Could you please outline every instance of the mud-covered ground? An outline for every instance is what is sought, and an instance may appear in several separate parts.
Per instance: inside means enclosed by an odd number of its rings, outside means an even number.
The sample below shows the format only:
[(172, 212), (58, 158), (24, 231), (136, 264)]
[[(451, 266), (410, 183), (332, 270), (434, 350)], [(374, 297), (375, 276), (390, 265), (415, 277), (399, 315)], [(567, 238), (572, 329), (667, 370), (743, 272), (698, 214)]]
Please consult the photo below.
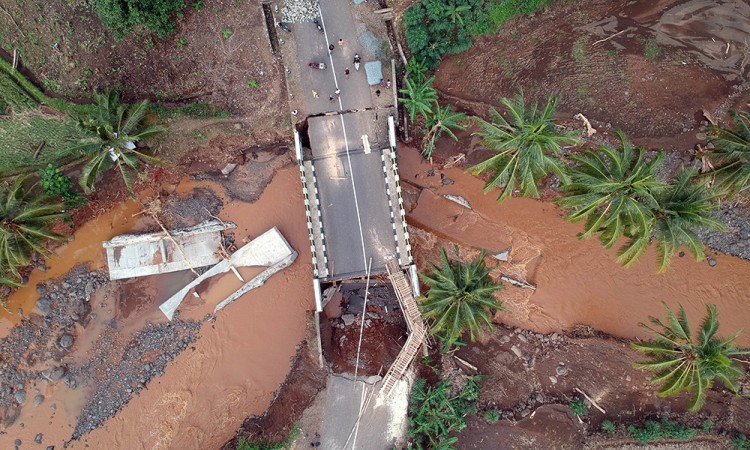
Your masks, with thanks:
[[(625, 437), (626, 425), (660, 417), (668, 417), (698, 429), (707, 420), (711, 421), (715, 434), (724, 431), (750, 433), (750, 398), (734, 396), (719, 389), (711, 390), (705, 406), (699, 413), (685, 414), (688, 399), (686, 395), (665, 399), (656, 396), (646, 373), (632, 368), (632, 364), (643, 356), (629, 347), (630, 342), (594, 332), (591, 328), (582, 326), (568, 333), (540, 334), (516, 328), (502, 327), (484, 342), (473, 344), (459, 350), (455, 355), (477, 368), (484, 376), (479, 402), (480, 413), (490, 409), (497, 409), (503, 418), (495, 424), (489, 424), (479, 416), (469, 420), (470, 426), (458, 434), (461, 449), (486, 449), (486, 439), (491, 437), (499, 449), (526, 448), (583, 448), (586, 443), (591, 448), (604, 448), (591, 439), (590, 433), (600, 433), (601, 421), (608, 419), (619, 425), (617, 437)], [(575, 389), (580, 389), (593, 399), (606, 413), (589, 404), (582, 424), (575, 418), (567, 405), (573, 399), (584, 399)], [(724, 448), (728, 440), (710, 436), (702, 448)], [(740, 390), (744, 394), (750, 393), (750, 383), (746, 379)], [(622, 440), (613, 448), (621, 448), (628, 440)]]

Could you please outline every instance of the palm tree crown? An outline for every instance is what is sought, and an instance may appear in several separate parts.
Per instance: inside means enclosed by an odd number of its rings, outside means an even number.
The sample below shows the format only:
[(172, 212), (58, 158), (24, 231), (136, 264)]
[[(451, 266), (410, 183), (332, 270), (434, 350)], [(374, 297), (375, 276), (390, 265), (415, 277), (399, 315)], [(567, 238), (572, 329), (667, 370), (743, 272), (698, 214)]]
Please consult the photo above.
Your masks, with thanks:
[(502, 98), (501, 102), (507, 109), (511, 121), (506, 120), (496, 109), (491, 108), (489, 113), (491, 121), (476, 118), (481, 131), (477, 132), (483, 139), (481, 145), (497, 153), (469, 169), (475, 175), (491, 170), (495, 173), (485, 187), (485, 192), (497, 186), (502, 186), (502, 191), (497, 201), (502, 201), (509, 197), (518, 184), (522, 196), (539, 197), (538, 182), (550, 173), (554, 173), (561, 179), (565, 179), (564, 167), (557, 157), (563, 145), (578, 144), (578, 139), (557, 130), (553, 122), (557, 99), (550, 97), (540, 111), (535, 101), (526, 108), (523, 92), (519, 92), (513, 99)]
[(656, 179), (656, 174), (664, 158), (664, 153), (660, 152), (655, 158), (646, 163), (645, 151), (642, 147), (634, 148), (620, 130), (616, 132), (621, 144), (617, 150), (602, 146), (596, 151), (589, 151), (569, 157), (575, 164), (570, 171), (570, 182), (564, 184), (563, 190), (567, 195), (557, 201), (562, 208), (572, 210), (565, 218), (573, 223), (586, 219), (583, 233), (578, 237), (587, 238), (598, 234), (601, 244), (610, 249), (623, 235), (629, 239), (618, 251), (618, 260), (627, 267), (638, 259), (646, 249), (650, 241), (654, 218), (654, 210), (658, 208), (657, 196), (667, 188), (667, 184)]
[(443, 109), (436, 103), (434, 112), (428, 115), (426, 122), (427, 132), (423, 139), (423, 146), (422, 153), (425, 159), (429, 159), (440, 136), (444, 133), (448, 134), (455, 142), (458, 138), (453, 131), (453, 129), (464, 131), (465, 129), (466, 116), (464, 113), (452, 111), (450, 105), (446, 105)]
[(656, 372), (650, 381), (661, 386), (657, 391), (660, 396), (676, 395), (683, 391), (687, 391), (693, 394), (689, 407), (690, 411), (697, 411), (703, 406), (707, 393), (714, 380), (718, 380), (729, 390), (736, 393), (738, 389), (737, 380), (745, 373), (738, 362), (732, 359), (736, 356), (750, 354), (750, 350), (745, 350), (734, 347), (733, 343), (740, 335), (741, 331), (726, 340), (716, 336), (719, 327), (716, 305), (706, 305), (707, 313), (696, 337), (692, 336), (686, 314), (681, 304), (678, 316), (665, 304), (667, 315), (667, 325), (653, 317), (649, 317), (651, 323), (660, 329), (660, 331), (642, 323), (641, 326), (655, 334), (655, 338), (649, 341), (632, 343), (632, 347), (644, 353), (650, 360), (635, 363), (634, 367)]
[(494, 282), (489, 274), (490, 270), (484, 262), (485, 252), (469, 263), (449, 260), (445, 248), (440, 248), (440, 267), (430, 263), (430, 273), (421, 275), (421, 280), (429, 286), (427, 297), (421, 302), (421, 311), (425, 317), (432, 320), (431, 333), (444, 336), (448, 347), (464, 334), (468, 330), (472, 342), (485, 328), (492, 329), (492, 317), (489, 311), (491, 309), (506, 311), (500, 302), (494, 298), (493, 294), (505, 286)]
[(145, 100), (129, 105), (119, 104), (119, 97), (114, 91), (106, 95), (96, 94), (94, 109), (87, 119), (81, 121), (81, 126), (91, 134), (79, 141), (78, 147), (89, 160), (82, 172), (80, 183), (86, 192), (90, 192), (101, 173), (110, 168), (117, 167), (128, 189), (132, 190), (133, 181), (131, 172), (136, 169), (138, 161), (142, 159), (150, 163), (158, 163), (157, 159), (147, 155), (137, 149), (136, 142), (164, 133), (168, 129), (161, 125), (144, 126), (144, 118), (149, 102)]
[(715, 210), (716, 205), (713, 201), (714, 197), (708, 195), (705, 185), (694, 183), (690, 180), (696, 175), (695, 170), (687, 169), (683, 167), (673, 183), (658, 199), (659, 206), (655, 216), (654, 233), (653, 237), (657, 242), (657, 249), (659, 272), (664, 272), (678, 248), (685, 245), (697, 261), (703, 260), (705, 256), (702, 242), (694, 230), (700, 228), (721, 231), (725, 229), (724, 225), (710, 215)]
[(63, 205), (46, 196), (35, 193), (25, 187), (26, 178), (19, 178), (11, 185), (9, 189), (0, 191), (0, 277), (4, 284), (16, 285), (11, 279), (18, 277), (18, 268), (29, 264), (32, 253), (46, 254), (44, 243), (46, 239), (61, 240), (65, 237), (53, 232), (48, 228), (51, 222), (62, 218), (66, 215), (62, 213)]
[(712, 141), (716, 148), (707, 154), (708, 158), (717, 167), (708, 173), (715, 177), (716, 183), (715, 188), (726, 195), (734, 195), (746, 189), (750, 184), (750, 113), (730, 111), (729, 115), (734, 125), (734, 130), (712, 126), (709, 130), (713, 138)]

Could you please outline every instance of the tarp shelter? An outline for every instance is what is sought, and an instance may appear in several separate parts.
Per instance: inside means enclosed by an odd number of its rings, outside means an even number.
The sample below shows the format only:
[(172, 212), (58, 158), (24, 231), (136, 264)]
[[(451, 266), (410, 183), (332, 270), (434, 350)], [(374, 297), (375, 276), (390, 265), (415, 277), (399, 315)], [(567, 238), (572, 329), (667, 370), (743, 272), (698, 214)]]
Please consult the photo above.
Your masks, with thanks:
[(171, 231), (137, 235), (133, 234), (118, 236), (103, 243), (106, 253), (110, 279), (114, 280), (172, 272), (213, 265), (222, 260), (221, 253), (222, 231), (236, 227), (234, 223), (210, 220), (193, 227)]
[(379, 84), (383, 80), (382, 63), (379, 61), (371, 61), (364, 64), (367, 77), (368, 84), (372, 86)]

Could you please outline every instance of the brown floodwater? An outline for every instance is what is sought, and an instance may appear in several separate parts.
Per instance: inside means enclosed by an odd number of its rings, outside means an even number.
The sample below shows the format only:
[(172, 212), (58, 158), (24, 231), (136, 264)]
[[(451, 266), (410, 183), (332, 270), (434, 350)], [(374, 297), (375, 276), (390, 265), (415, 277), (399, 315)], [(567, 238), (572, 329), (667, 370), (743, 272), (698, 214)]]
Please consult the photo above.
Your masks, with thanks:
[[(399, 150), (401, 179), (427, 188), (420, 197), (419, 205), (406, 217), (409, 223), (464, 245), (498, 252), (512, 245), (510, 266), (516, 276), (537, 285), (536, 291), (508, 287), (500, 294), (514, 314), (503, 316), (505, 322), (543, 332), (565, 330), (581, 323), (620, 337), (648, 336), (637, 324), (647, 321), (649, 315), (663, 317), (662, 301), (675, 308), (680, 302), (696, 325), (705, 312), (705, 303), (717, 304), (722, 333), (728, 335), (746, 326), (750, 321), (750, 262), (721, 254), (710, 255), (718, 262), (714, 268), (704, 262), (697, 262), (688, 255), (682, 258), (676, 257), (665, 274), (656, 274), (656, 255), (652, 248), (631, 268), (625, 269), (615, 262), (615, 250), (606, 250), (594, 239), (580, 241), (576, 237), (583, 226), (565, 221), (560, 210), (553, 204), (528, 199), (512, 198), (501, 204), (496, 203), (497, 192), (482, 193), (483, 182), (457, 168), (445, 170), (444, 175), (456, 183), (443, 187), (439, 176), (426, 177), (430, 166), (414, 149), (403, 147)], [(470, 202), (473, 210), (469, 210), (441, 197), (444, 193), (462, 196)], [(739, 345), (750, 346), (750, 331), (737, 340)]]
[[(68, 448), (150, 449), (217, 448), (232, 437), (246, 416), (263, 414), (290, 369), (297, 346), (304, 336), (308, 311), (314, 308), (311, 261), (298, 167), (291, 165), (278, 171), (258, 201), (249, 204), (229, 199), (215, 183), (182, 180), (175, 192), (180, 195), (190, 193), (195, 186), (207, 186), (216, 191), (225, 203), (219, 218), (237, 223), (235, 234), (238, 247), (276, 225), (300, 256), (291, 266), (272, 276), (263, 286), (249, 292), (218, 313), (215, 321), (204, 323), (199, 340), (168, 365), (163, 376), (154, 379), (115, 416), (80, 440), (69, 444)], [(131, 336), (146, 323), (166, 320), (158, 310), (158, 304), (191, 279), (193, 274), (182, 272), (119, 282), (108, 292), (97, 292), (92, 300), (92, 312), (96, 314), (86, 329), (80, 329), (74, 351), (66, 361), (70, 363), (85, 358), (95, 344), (96, 336), (114, 318), (125, 336)], [(70, 390), (62, 382), (42, 386), (46, 401), (37, 408), (27, 401), (18, 421), (7, 430), (6, 438), (32, 443), (36, 432), (44, 432), (44, 445), (62, 446), (72, 433), (77, 418), (89, 393), (86, 389)], [(89, 246), (82, 254), (80, 248), (69, 245), (57, 251), (52, 261), (67, 261), (69, 267), (89, 260), (92, 267), (102, 267), (101, 241), (116, 234), (137, 231), (132, 216), (140, 206), (126, 206), (87, 224)], [(202, 300), (187, 303), (184, 313), (187, 317), (200, 318), (212, 312), (216, 303), (242, 283), (230, 272), (218, 276), (202, 287)], [(34, 283), (64, 274), (66, 270), (56, 267), (31, 279)], [(36, 299), (32, 282), (18, 293), (29, 298), (29, 311)], [(252, 267), (239, 269), (246, 280), (258, 274), (263, 268)], [(93, 230), (107, 229), (111, 232), (100, 234), (97, 242)], [(57, 403), (57, 411), (49, 410), (50, 403)]]

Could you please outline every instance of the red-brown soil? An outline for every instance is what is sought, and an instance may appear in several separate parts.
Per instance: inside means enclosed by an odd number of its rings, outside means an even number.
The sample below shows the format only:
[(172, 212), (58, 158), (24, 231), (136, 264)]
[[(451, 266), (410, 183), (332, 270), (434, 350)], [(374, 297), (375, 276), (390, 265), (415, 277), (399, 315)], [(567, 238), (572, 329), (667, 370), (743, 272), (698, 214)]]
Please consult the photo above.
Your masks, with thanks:
[[(527, 448), (582, 448), (587, 432), (597, 432), (604, 418), (619, 424), (630, 424), (660, 415), (679, 415), (680, 421), (697, 428), (706, 420), (711, 420), (715, 430), (735, 430), (745, 433), (750, 432), (750, 399), (734, 396), (718, 388), (709, 392), (708, 401), (700, 413), (678, 414), (686, 410), (688, 396), (664, 399), (656, 396), (645, 372), (632, 368), (632, 363), (643, 356), (630, 348), (627, 341), (593, 333), (590, 328), (581, 327), (572, 333), (545, 335), (505, 327), (482, 343), (475, 343), (458, 351), (457, 356), (479, 368), (478, 372), (487, 376), (483, 379), (479, 403), (480, 411), (498, 408), (504, 419), (491, 426), (479, 417), (471, 420), (468, 428), (459, 434), (460, 448), (480, 449), (487, 438), (497, 443), (496, 449)], [(583, 425), (573, 417), (567, 405), (573, 398), (583, 398), (574, 389), (579, 388), (596, 401), (606, 414), (589, 404)]]
[[(161, 39), (154, 33), (140, 32), (132, 33), (120, 41), (115, 41), (112, 32), (105, 27), (87, 2), (18, 2), (5, 0), (0, 3), (5, 13), (0, 16), (0, 22), (4, 31), (0, 42), (4, 50), (11, 53), (15, 47), (20, 53), (20, 67), (33, 77), (49, 93), (88, 101), (93, 91), (114, 88), (121, 90), (128, 100), (147, 98), (160, 101), (200, 101), (209, 103), (216, 108), (238, 114), (252, 114), (260, 120), (278, 118), (280, 109), (287, 102), (281, 69), (272, 56), (259, 3), (245, 0), (206, 1), (199, 12), (189, 6), (195, 2), (186, 2), (183, 17), (176, 18), (177, 28), (173, 34)], [(246, 80), (256, 80), (258, 89), (251, 88)], [(229, 36), (224, 38), (224, 29)]]
[[(620, 127), (630, 136), (655, 147), (687, 150), (702, 140), (695, 138), (702, 121), (702, 108), (718, 118), (730, 107), (743, 108), (747, 90), (746, 31), (744, 26), (750, 11), (741, 0), (717, 4), (700, 0), (668, 0), (656, 2), (631, 2), (623, 0), (595, 0), (584, 2), (557, 2), (550, 8), (531, 17), (521, 17), (504, 24), (497, 35), (482, 37), (466, 52), (445, 58), (436, 72), (435, 85), (448, 102), (457, 104), (476, 113), (483, 113), (489, 105), (498, 106), (500, 97), (509, 97), (522, 88), (527, 97), (542, 99), (554, 93), (561, 98), (559, 111), (568, 119), (580, 111), (601, 131)], [(657, 43), (661, 55), (646, 58), (646, 45), (652, 40)], [(627, 31), (601, 43), (593, 44), (623, 30)]]

